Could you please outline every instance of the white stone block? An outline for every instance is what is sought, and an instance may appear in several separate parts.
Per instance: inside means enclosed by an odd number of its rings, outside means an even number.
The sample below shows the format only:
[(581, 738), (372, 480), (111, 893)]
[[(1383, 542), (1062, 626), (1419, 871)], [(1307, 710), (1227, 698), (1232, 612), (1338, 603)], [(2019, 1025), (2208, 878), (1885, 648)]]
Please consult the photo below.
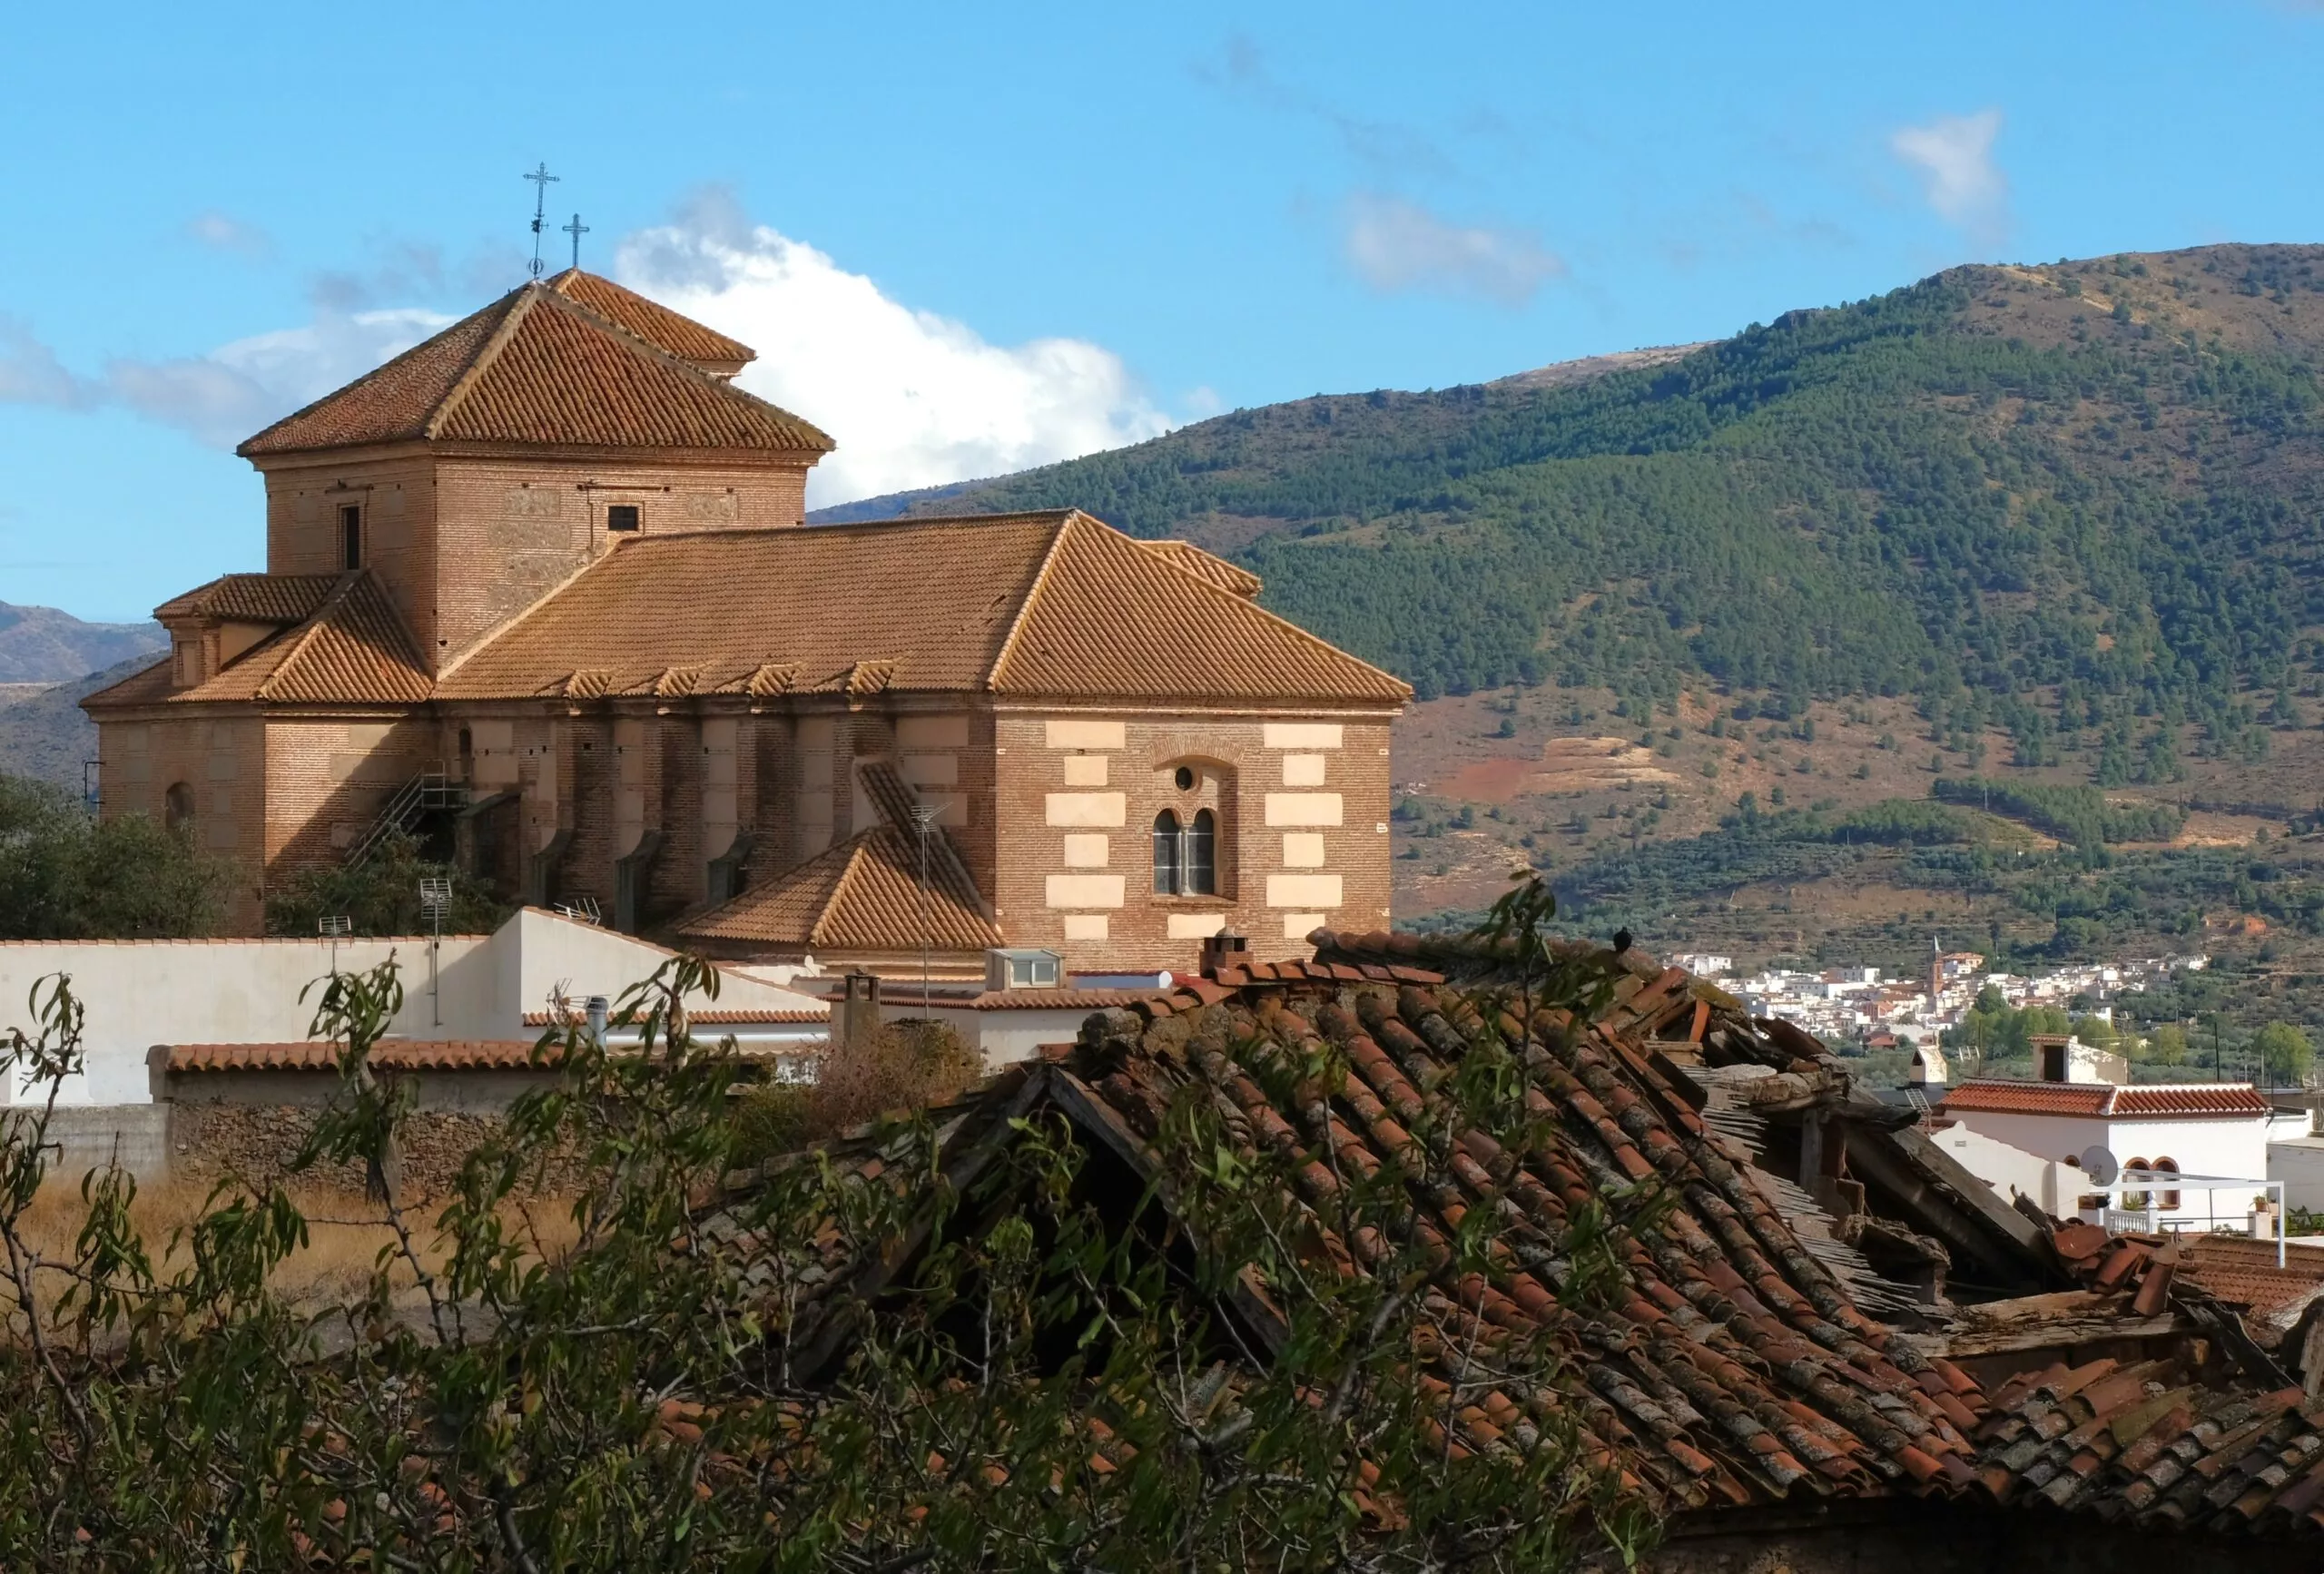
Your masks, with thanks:
[(1175, 939), (1203, 939), (1216, 933), (1228, 923), (1228, 915), (1222, 913), (1169, 913), (1167, 920), (1168, 938)]
[(1327, 757), (1322, 754), (1286, 754), (1282, 759), (1282, 783), (1286, 786), (1320, 786), (1325, 782)]
[(1267, 878), (1267, 905), (1271, 908), (1336, 908), (1343, 903), (1343, 878), (1335, 874), (1273, 874)]
[(1108, 755), (1100, 754), (1069, 754), (1063, 759), (1064, 779), (1066, 785), (1082, 787), (1102, 787), (1108, 783)]
[(1343, 795), (1336, 793), (1309, 793), (1271, 792), (1265, 795), (1265, 822), (1270, 827), (1304, 826), (1339, 826), (1343, 821)]
[(1121, 908), (1125, 903), (1125, 878), (1117, 874), (1052, 874), (1046, 877), (1046, 901), (1049, 908)]
[(1109, 939), (1109, 917), (1101, 913), (1068, 913), (1063, 916), (1063, 937), (1069, 941), (1102, 941)]
[(1119, 827), (1126, 823), (1126, 794), (1119, 792), (1052, 792), (1046, 795), (1046, 821), (1051, 827)]
[(1263, 723), (1263, 740), (1265, 747), (1274, 750), (1335, 750), (1342, 746), (1344, 727), (1339, 723)]
[(1283, 839), (1283, 861), (1286, 866), (1297, 868), (1320, 867), (1326, 861), (1324, 838), (1320, 832), (1286, 832)]
[(1120, 750), (1126, 747), (1126, 725), (1123, 722), (1078, 718), (1055, 718), (1046, 721), (1046, 740), (1049, 747), (1054, 749), (1079, 749)]
[(1313, 930), (1326, 925), (1328, 914), (1309, 912), (1305, 913), (1292, 913), (1285, 915), (1283, 933), (1285, 939), (1304, 940)]
[(1063, 837), (1063, 861), (1069, 868), (1106, 868), (1109, 862), (1109, 838), (1101, 833), (1072, 833)]

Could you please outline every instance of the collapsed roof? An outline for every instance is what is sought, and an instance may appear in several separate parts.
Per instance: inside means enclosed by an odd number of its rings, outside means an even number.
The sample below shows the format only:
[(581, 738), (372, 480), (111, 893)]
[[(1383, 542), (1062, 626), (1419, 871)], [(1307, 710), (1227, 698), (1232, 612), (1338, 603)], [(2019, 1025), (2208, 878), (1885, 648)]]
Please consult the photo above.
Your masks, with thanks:
[[(1521, 1044), (1502, 957), (1474, 945), (1318, 931), (1314, 962), (1235, 964), (1087, 1019), (1077, 1042), (1007, 1072), (973, 1102), (941, 1116), (940, 1168), (956, 1193), (993, 1165), (1033, 1113), (1049, 1110), (1151, 1185), (1162, 1172), (1154, 1145), (1176, 1093), (1203, 1087), (1244, 1144), (1271, 1143), (1365, 1173), (1393, 1165), (1455, 1061), (1489, 1038), (1520, 1049), (1548, 1133), (1535, 1151), (1510, 1153), (1473, 1132), (1461, 1140), (1458, 1195), (1413, 1193), (1415, 1229), (1451, 1232), (1464, 1209), (1495, 1208), (1521, 1244), (1485, 1289), (1438, 1282), (1433, 1310), (1455, 1324), (1544, 1329), (1564, 1348), (1574, 1381), (1561, 1401), (1679, 1522), (1712, 1526), (1737, 1513), (1887, 1504), (1959, 1509), (2063, 1508), (2126, 1525), (2275, 1539), (2324, 1530), (2324, 1410), (2274, 1372), (2176, 1346), (2142, 1354), (2134, 1341), (2088, 1359), (2053, 1358), (2028, 1343), (1961, 1338), (1963, 1352), (2005, 1350), (2001, 1364), (1947, 1354), (1949, 1323), (1970, 1330), (1980, 1309), (2017, 1323), (2049, 1320), (2060, 1343), (2140, 1333), (2127, 1303), (2117, 1321), (2066, 1315), (2064, 1299), (2088, 1310), (2087, 1278), (2128, 1282), (2156, 1244), (2092, 1242), (2002, 1207), (2022, 1228), (2005, 1231), (1955, 1190), (1970, 1185), (1894, 1118), (1857, 1110), (1842, 1066), (1797, 1030), (1751, 1018), (1716, 989), (1636, 954), (1564, 950), (1616, 974), (1610, 1004), (1586, 1022), (1538, 1010)], [(1852, 1181), (1846, 1166), (1806, 1178), (1846, 1203), (1886, 1187), (2002, 1258), (2043, 1294), (1968, 1309), (1881, 1272), (1805, 1185), (1760, 1166), (1772, 1125), (1760, 1110), (1820, 1110), (1809, 1124), (1860, 1126), (1846, 1156), (1877, 1151), (1880, 1182)], [(1568, 1305), (1551, 1253), (1523, 1256), (1522, 1240), (1553, 1243), (1573, 1210), (1646, 1181), (1669, 1188), (1679, 1203), (1625, 1238), (1614, 1310)], [(847, 1348), (844, 1320), (799, 1325), (795, 1371), (827, 1372)], [(1338, 1085), (1289, 1098), (1264, 1067), (1334, 1052)], [(1457, 1418), (1461, 1446), (1490, 1446), (1497, 1418), (1523, 1413), (1517, 1399), (1492, 1393)], [(1284, 1335), (1271, 1285), (1231, 1308), (1264, 1354)], [(911, 1272), (906, 1256), (832, 1277), (873, 1297)], [(1948, 1259), (1943, 1245), (1890, 1217), (1884, 1226)], [(1357, 1244), (1327, 1240), (1332, 1261), (1361, 1264)], [(2214, 1337), (2241, 1327), (2223, 1305)]]

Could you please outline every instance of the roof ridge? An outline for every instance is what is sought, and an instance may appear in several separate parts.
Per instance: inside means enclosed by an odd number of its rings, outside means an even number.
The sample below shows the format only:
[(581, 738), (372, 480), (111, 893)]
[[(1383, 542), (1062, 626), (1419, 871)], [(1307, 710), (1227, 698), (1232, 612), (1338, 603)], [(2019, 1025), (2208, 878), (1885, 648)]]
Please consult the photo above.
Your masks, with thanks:
[[(476, 311), (448, 324), (422, 340), (343, 385), (328, 391), (266, 426), (236, 446), (235, 454), (249, 458), (251, 447), (271, 433), (338, 399), (380, 379), (450, 335), (481, 314), (501, 308), (505, 314), (513, 296), (519, 295), (525, 287), (520, 286)], [(471, 371), (476, 358), (471, 357)]]
[[(716, 394), (761, 406), (821, 438), (828, 450), (837, 448), (836, 441), (812, 422), (742, 388), (735, 380), (711, 374), (694, 362), (677, 355), (557, 290), (543, 285), (537, 289), (535, 298), (554, 309), (564, 310), (586, 325), (615, 339), (633, 353), (667, 367)], [(451, 401), (448, 397), (444, 408), (448, 413)], [(482, 366), (486, 358), (479, 354), (478, 365)]]
[(1334, 645), (1312, 632), (1266, 609), (1255, 597), (1241, 595), (1159, 555), (1143, 550), (1148, 544), (1087, 514), (1081, 516), (1109, 536), (1138, 550), (1147, 558), (1165, 562), (1174, 570), (1211, 595), (1237, 606), (1255, 612), (1281, 630), (1288, 632), (1308, 645), (1363, 666), (1404, 689), (1407, 699), (1415, 692), (1413, 685), (1394, 674)]
[(283, 677), (287, 670), (319, 635), (330, 615), (346, 605), (355, 582), (367, 574), (369, 570), (358, 569), (347, 573), (319, 606), (293, 633), (290, 648), (283, 652), (274, 668), (256, 688), (253, 697), (261, 702), (273, 699), (271, 690)]
[(1033, 576), (1021, 597), (1016, 614), (984, 677), (987, 691), (998, 690), (1004, 671), (1014, 654), (1019, 637), (1029, 618), (1065, 543), (1078, 521), (1089, 517), (1078, 508), (1066, 510)]
[(858, 868), (868, 850), (868, 842), (876, 831), (855, 832), (832, 851), (848, 850), (838, 878), (821, 904), (812, 922), (808, 926), (807, 939), (810, 944), (822, 944), (824, 925), (831, 918), (856, 880)]
[(517, 298), (471, 358), (464, 369), (420, 424), (420, 434), (425, 440), (435, 440), (441, 426), (472, 391), (487, 369), (504, 350), (542, 292), (531, 282), (512, 292)]

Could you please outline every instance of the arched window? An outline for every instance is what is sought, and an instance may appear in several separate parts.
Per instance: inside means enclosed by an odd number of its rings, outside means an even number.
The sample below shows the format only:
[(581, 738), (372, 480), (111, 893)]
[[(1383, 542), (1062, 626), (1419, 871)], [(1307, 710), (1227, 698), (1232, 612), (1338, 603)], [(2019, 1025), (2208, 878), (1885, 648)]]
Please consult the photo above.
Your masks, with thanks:
[(1175, 812), (1164, 809), (1155, 819), (1153, 828), (1153, 890), (1158, 894), (1177, 894), (1180, 889), (1181, 871), (1181, 825)]
[[(2178, 1210), (2181, 1205), (2181, 1194), (2176, 1189), (2160, 1192), (2160, 1207), (2164, 1210)], [(2151, 1167), (2158, 1173), (2177, 1176), (2181, 1168), (2171, 1157), (2164, 1156), (2156, 1159)]]
[(1216, 891), (1215, 845), (1216, 841), (1216, 817), (1209, 809), (1201, 809), (1195, 813), (1185, 839), (1183, 863), (1184, 875), (1183, 890), (1188, 894), (1215, 895)]
[(172, 831), (191, 834), (193, 828), (195, 811), (194, 794), (189, 785), (182, 782), (169, 786), (164, 796), (164, 824)]
[[(2149, 1205), (2149, 1194), (2142, 1190), (2123, 1193), (2122, 1199), (2122, 1207), (2133, 1210), (2142, 1209)], [(2133, 1157), (2122, 1167), (2128, 1171), (2144, 1171), (2151, 1167), (2147, 1160), (2142, 1157)]]

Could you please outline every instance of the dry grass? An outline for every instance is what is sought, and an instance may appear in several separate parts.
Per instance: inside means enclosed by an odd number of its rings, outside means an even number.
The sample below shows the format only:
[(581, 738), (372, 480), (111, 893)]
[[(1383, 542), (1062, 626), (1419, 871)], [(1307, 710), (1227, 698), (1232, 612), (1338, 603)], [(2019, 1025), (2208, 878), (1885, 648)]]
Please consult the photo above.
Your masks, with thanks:
[[(309, 1223), (309, 1242), (276, 1267), (271, 1286), (295, 1308), (310, 1313), (350, 1302), (366, 1294), (383, 1251), (396, 1244), (396, 1235), (380, 1207), (357, 1194), (316, 1188), (290, 1190), (291, 1198)], [(212, 1199), (207, 1184), (177, 1179), (138, 1188), (130, 1216), (159, 1274), (165, 1277), (189, 1261), (184, 1237)], [(71, 1262), (87, 1215), (78, 1183), (59, 1177), (43, 1186), (21, 1223), (27, 1245), (50, 1262)], [(555, 1261), (576, 1239), (577, 1233), (566, 1199), (535, 1196), (506, 1206), (511, 1230), (547, 1260)], [(432, 1273), (448, 1254), (434, 1226), (436, 1207), (408, 1209), (407, 1219), (420, 1259)], [(66, 1284), (62, 1274), (48, 1274), (38, 1286), (44, 1304), (51, 1306)], [(390, 1265), (389, 1284), (399, 1292), (417, 1284), (409, 1264), (396, 1262)]]
[(978, 1081), (985, 1072), (981, 1056), (948, 1027), (919, 1020), (889, 1023), (867, 1040), (842, 1044), (817, 1060), (812, 1083), (763, 1086), (744, 1096), (735, 1112), (742, 1163), (757, 1162), (847, 1130), (882, 1115), (950, 1103)]

